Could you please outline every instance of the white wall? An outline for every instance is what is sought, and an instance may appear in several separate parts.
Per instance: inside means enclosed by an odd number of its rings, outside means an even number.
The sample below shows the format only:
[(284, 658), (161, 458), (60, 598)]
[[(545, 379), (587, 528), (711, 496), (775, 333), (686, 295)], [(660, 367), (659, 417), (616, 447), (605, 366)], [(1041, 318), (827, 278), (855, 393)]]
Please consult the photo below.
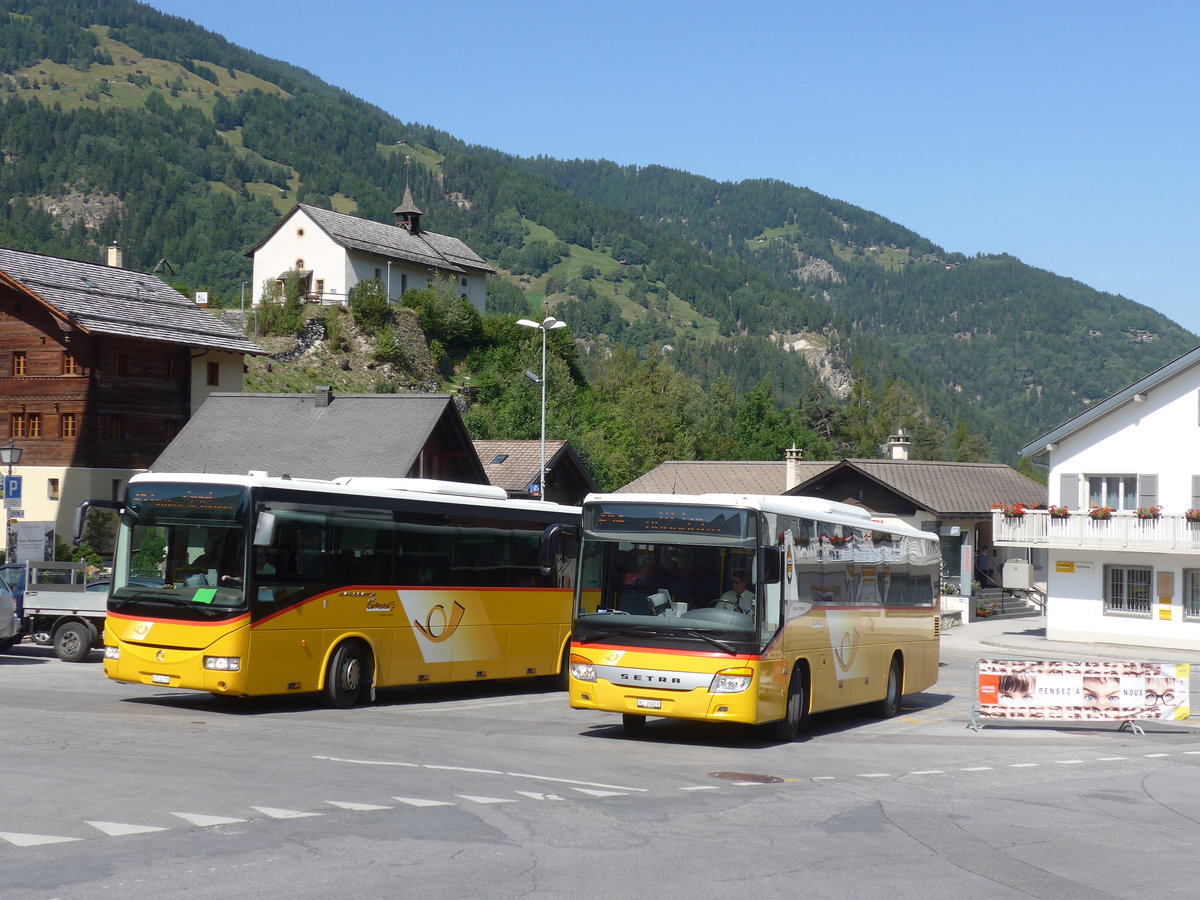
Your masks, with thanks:
[[(1183, 568), (1200, 568), (1200, 556), (1169, 556), (1161, 554), (1128, 552), (1120, 554), (1056, 550), (1051, 552), (1049, 579), (1050, 599), (1047, 612), (1047, 639), (1200, 650), (1200, 621), (1184, 620), (1181, 596)], [(1151, 613), (1149, 617), (1104, 613), (1104, 568), (1106, 564), (1150, 567), (1153, 571), (1153, 587), (1157, 587), (1159, 573), (1168, 572), (1173, 574), (1173, 597), (1166, 604), (1157, 596), (1151, 597)], [(1074, 572), (1059, 571), (1069, 566)]]
[[(210, 349), (191, 358), (191, 379), (190, 416), (194, 416), (209, 395), (215, 393), (241, 392), (243, 387), (244, 355)], [(207, 385), (208, 362), (217, 362), (219, 366), (218, 385)]]
[(351, 274), (346, 265), (344, 249), (338, 245), (301, 209), (297, 209), (264, 245), (255, 251), (253, 265), (253, 301), (255, 305), (261, 303), (264, 281), (273, 281), (282, 273), (295, 269), (297, 259), (304, 259), (304, 268), (312, 271), (312, 290), (316, 289), (316, 280), (325, 279), (324, 292), (344, 296), (355, 282), (347, 280)]
[(1158, 474), (1158, 499), (1165, 513), (1181, 513), (1192, 505), (1191, 476), (1200, 473), (1200, 456), (1195, 452), (1200, 437), (1200, 366), (1195, 366), (1146, 391), (1146, 401), (1127, 403), (1065, 438), (1057, 450), (1051, 451), (1049, 493), (1051, 503), (1069, 506), (1074, 510), (1086, 507), (1086, 495), (1082, 489), (1078, 497), (1060, 497), (1060, 474)]
[[(1047, 637), (1052, 639), (1200, 650), (1200, 622), (1182, 619), (1182, 570), (1200, 568), (1200, 555), (1140, 552), (1135, 545), (1128, 550), (1051, 550), (1047, 575)], [(1157, 475), (1157, 501), (1165, 514), (1180, 514), (1193, 506), (1192, 475), (1200, 475), (1200, 456), (1195, 452), (1200, 440), (1200, 365), (1195, 365), (1146, 390), (1143, 400), (1127, 402), (1064, 438), (1050, 454), (1049, 502), (1069, 506), (1076, 515), (1086, 511), (1088, 501), (1084, 479), (1089, 475)], [(1151, 617), (1104, 614), (1104, 565), (1149, 566), (1157, 592), (1159, 572), (1173, 574), (1172, 596), (1163, 604), (1158, 596), (1151, 597)], [(1078, 495), (1062, 495), (1062, 474), (1080, 475)]]

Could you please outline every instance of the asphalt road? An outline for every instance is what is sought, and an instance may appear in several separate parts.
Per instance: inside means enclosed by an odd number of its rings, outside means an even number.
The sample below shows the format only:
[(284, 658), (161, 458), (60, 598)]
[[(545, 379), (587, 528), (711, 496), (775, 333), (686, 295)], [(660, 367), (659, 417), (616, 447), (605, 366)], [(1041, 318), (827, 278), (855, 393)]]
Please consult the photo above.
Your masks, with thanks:
[(617, 716), (570, 710), (563, 694), (520, 683), (387, 691), (373, 707), (331, 711), (310, 697), (242, 703), (107, 682), (97, 660), (71, 666), (30, 645), (0, 656), (0, 895), (6, 898), (337, 897), (728, 897), (734, 893), (773, 897), (1102, 897), (1193, 896), (1200, 873), (1200, 721), (1155, 725), (1139, 736), (1110, 726), (1008, 726), (969, 730), (974, 659), (1007, 652), (993, 643), (1009, 626), (992, 623), (954, 628), (943, 640), (942, 679), (933, 691), (907, 697), (902, 716), (882, 722), (852, 711), (816, 716), (806, 736), (790, 745), (774, 744), (752, 729), (712, 728), (654, 719), (637, 738), (623, 733)]

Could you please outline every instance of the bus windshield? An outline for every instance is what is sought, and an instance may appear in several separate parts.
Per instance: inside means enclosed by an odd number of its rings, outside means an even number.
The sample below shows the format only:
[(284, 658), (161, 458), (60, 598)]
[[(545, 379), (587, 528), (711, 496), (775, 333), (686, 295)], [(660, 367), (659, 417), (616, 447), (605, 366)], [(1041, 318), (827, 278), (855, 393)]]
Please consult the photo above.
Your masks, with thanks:
[(758, 619), (756, 554), (753, 547), (669, 542), (587, 541), (582, 560), (576, 614), (576, 641), (596, 640), (614, 629), (625, 635), (633, 633), (700, 637), (710, 636), (743, 642), (756, 636)]
[(244, 589), (249, 499), (247, 489), (237, 486), (176, 483), (157, 483), (132, 486), (122, 520), (115, 557), (109, 609), (116, 612), (151, 614), (155, 607), (169, 607), (172, 618), (210, 618), (225, 612), (244, 610), (247, 604)]

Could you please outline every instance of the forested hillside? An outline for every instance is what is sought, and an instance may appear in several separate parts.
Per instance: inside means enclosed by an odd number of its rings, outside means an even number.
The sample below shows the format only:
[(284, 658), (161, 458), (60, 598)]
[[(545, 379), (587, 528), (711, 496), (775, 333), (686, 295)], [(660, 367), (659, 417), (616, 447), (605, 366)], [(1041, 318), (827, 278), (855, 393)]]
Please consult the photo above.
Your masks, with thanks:
[[(869, 211), (776, 180), (726, 184), (660, 167), (626, 168), (604, 162), (520, 159), (462, 142), (430, 126), (405, 123), (287, 63), (261, 57), (191, 24), (128, 0), (69, 0), (52, 4), (0, 1), (0, 245), (95, 261), (116, 240), (131, 268), (162, 271), (184, 291), (207, 290), (218, 304), (237, 306), (250, 278), (249, 248), (298, 200), (385, 222), (409, 183), (431, 229), (461, 237), (498, 268), (483, 321), (451, 328), (436, 298), (415, 299), (444, 387), (470, 384), (475, 401), (466, 419), (476, 437), (535, 437), (534, 393), (519, 373), (537, 360), (536, 336), (511, 324), (516, 316), (553, 313), (570, 324), (571, 336), (554, 340), (549, 430), (574, 442), (610, 487), (667, 458), (777, 458), (795, 441), (813, 456), (875, 456), (889, 431), (903, 424), (922, 458), (1013, 458), (1014, 449), (1083, 407), (1194, 346), (1195, 339), (1150, 309), (1000, 256), (969, 258), (954, 254)], [(377, 379), (376, 390), (404, 389), (403, 354), (385, 346), (376, 353), (395, 377)]]

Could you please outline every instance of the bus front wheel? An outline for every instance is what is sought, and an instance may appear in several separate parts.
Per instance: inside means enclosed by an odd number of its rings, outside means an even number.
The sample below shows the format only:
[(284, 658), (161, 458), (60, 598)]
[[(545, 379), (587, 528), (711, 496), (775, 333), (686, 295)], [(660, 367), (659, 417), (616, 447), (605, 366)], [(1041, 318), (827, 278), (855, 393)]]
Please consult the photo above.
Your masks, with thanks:
[(774, 723), (772, 729), (774, 738), (781, 742), (792, 742), (807, 724), (809, 713), (806, 673), (798, 667), (793, 670), (789, 686), (784, 718)]
[(647, 716), (626, 713), (622, 715), (622, 724), (625, 731), (631, 733), (641, 732), (645, 728), (647, 720)]
[(350, 708), (367, 695), (370, 676), (369, 654), (361, 644), (353, 641), (347, 641), (339, 646), (331, 657), (326, 678), (325, 695), (330, 704), (337, 708)]
[(875, 703), (873, 709), (876, 716), (880, 718), (892, 718), (899, 714), (901, 709), (902, 691), (902, 665), (899, 656), (893, 656), (889, 670), (886, 692), (883, 698)]

